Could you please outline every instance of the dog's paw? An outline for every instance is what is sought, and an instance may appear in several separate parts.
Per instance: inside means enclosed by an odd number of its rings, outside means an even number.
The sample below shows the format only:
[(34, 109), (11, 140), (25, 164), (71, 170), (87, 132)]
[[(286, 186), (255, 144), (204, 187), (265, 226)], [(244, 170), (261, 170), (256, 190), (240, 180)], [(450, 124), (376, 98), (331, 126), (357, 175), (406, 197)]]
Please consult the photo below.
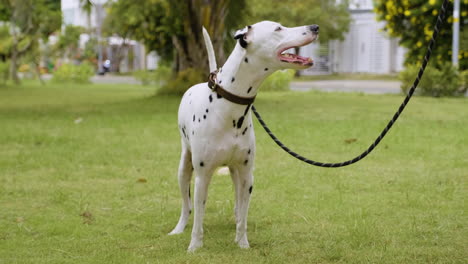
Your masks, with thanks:
[(183, 233), (183, 232), (185, 228), (185, 226), (183, 225), (178, 225), (169, 233), (167, 234), (170, 235), (177, 235)]
[(195, 240), (197, 241), (192, 240), (190, 243), (190, 244), (187, 251), (190, 253), (192, 253), (196, 251), (197, 249), (202, 247), (203, 246), (203, 242), (200, 240)]
[(241, 239), (238, 243), (239, 247), (243, 249), (247, 249), (250, 248), (249, 243), (247, 239)]
[(173, 230), (169, 233), (167, 234), (171, 236), (173, 235), (177, 235), (183, 233), (183, 230), (177, 230), (175, 229)]
[(240, 248), (246, 249), (250, 248), (248, 240), (246, 235), (245, 235), (240, 238), (238, 237), (240, 236), (236, 236), (235, 242), (239, 245)]

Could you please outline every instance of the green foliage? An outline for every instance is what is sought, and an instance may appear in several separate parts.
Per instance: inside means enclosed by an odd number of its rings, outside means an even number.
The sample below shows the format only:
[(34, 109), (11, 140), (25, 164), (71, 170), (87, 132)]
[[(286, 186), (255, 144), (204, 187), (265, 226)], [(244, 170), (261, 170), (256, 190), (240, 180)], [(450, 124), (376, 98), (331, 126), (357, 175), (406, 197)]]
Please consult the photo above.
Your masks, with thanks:
[[(464, 78), (466, 78), (466, 72), (458, 72), (457, 69), (447, 62), (447, 63), (441, 65), (439, 69), (431, 65), (427, 66), (424, 74), (415, 93), (420, 95), (436, 97), (451, 96), (463, 96), (467, 90), (467, 87)], [(400, 72), (399, 78), (402, 82), (401, 87), (402, 91), (407, 94), (419, 70), (419, 66), (413, 65), (409, 65), (404, 71)]]
[(64, 64), (59, 67), (53, 74), (52, 81), (58, 83), (68, 83), (85, 84), (90, 83), (90, 79), (95, 73), (95, 69), (89, 62), (84, 62), (79, 65), (69, 64)]
[(80, 35), (84, 32), (84, 28), (77, 26), (71, 25), (67, 25), (64, 30), (62, 34), (61, 33), (56, 44), (56, 49), (60, 54), (60, 56), (64, 56), (70, 58), (74, 57), (77, 55), (78, 51)]
[(334, 1), (312, 0), (284, 0), (279, 3), (273, 4), (271, 0), (248, 0), (248, 6), (250, 13), (249, 22), (254, 23), (263, 20), (272, 20), (282, 23), (284, 26), (293, 27), (304, 25), (317, 24), (320, 26), (320, 40), (325, 42), (331, 39), (344, 39), (344, 33), (348, 31), (349, 25), (351, 20), (347, 5), (347, 1), (341, 1), (342, 3), (338, 4)]
[(141, 82), (142, 85), (149, 85), (151, 84), (156, 85), (160, 87), (166, 85), (172, 73), (170, 72), (172, 71), (170, 67), (163, 65), (159, 65), (157, 69), (153, 71), (144, 71), (146, 70), (134, 71), (133, 74), (134, 78)]
[(294, 70), (288, 69), (290, 70), (287, 70), (277, 71), (268, 77), (262, 84), (259, 89), (261, 92), (266, 91), (286, 91), (290, 89), (290, 83), (293, 79), (295, 74)]
[(4, 58), (3, 59), (10, 56), (12, 44), (12, 38), (9, 32), (9, 27), (6, 25), (0, 25), (0, 57)]
[(159, 94), (169, 94), (182, 95), (187, 89), (196, 84), (206, 81), (206, 74), (199, 70), (191, 68), (178, 72), (175, 78), (171, 80), (159, 90)]
[(52, 0), (2, 0), (0, 3), (0, 24), (4, 25), (10, 28), (11, 38), (12, 38), (10, 50), (8, 57), (12, 66), (11, 76), (14, 81), (18, 83), (17, 68), (21, 59), (33, 61), (37, 62), (38, 46), (39, 39), (47, 40), (50, 34), (60, 29), (62, 17), (61, 18), (60, 1)]
[[(389, 35), (400, 39), (400, 44), (408, 49), (406, 60), (406, 65), (415, 64), (419, 62), (424, 54), (428, 43), (431, 38), (433, 31), (433, 27), (441, 5), (443, 0), (406, 0), (402, 1), (388, 0), (379, 0), (374, 2), (375, 11), (379, 20), (385, 20), (386, 22), (384, 29)], [(453, 22), (453, 5), (449, 4), (447, 9), (445, 21), (443, 28), (441, 28), (435, 47), (433, 49), (433, 62), (435, 62), (435, 67), (440, 68), (446, 62), (451, 61), (452, 30), (451, 26)], [(461, 42), (459, 54), (459, 66), (462, 71), (468, 69), (468, 32), (466, 28), (468, 24), (468, 1), (460, 1), (461, 5), (460, 24), (460, 32)]]

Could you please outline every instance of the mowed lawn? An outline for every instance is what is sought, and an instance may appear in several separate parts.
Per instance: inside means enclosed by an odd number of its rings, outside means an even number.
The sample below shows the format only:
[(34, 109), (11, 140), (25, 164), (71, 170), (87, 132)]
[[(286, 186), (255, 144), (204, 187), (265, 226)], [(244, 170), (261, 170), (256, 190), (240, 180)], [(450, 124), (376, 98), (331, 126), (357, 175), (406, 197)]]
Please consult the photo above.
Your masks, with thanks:
[[(257, 151), (254, 187), (249, 215), (248, 230), (251, 250), (240, 250), (234, 242), (233, 186), (229, 176), (215, 175), (210, 186), (204, 225), (205, 235), (203, 248), (192, 254), (186, 252), (190, 240), (191, 222), (182, 236), (166, 235), (177, 224), (180, 208), (180, 198), (176, 176), (180, 146), (176, 120), (179, 97), (155, 97), (152, 89), (126, 85), (47, 85), (26, 84), (21, 87), (0, 88), (0, 263), (336, 263), (468, 263), (467, 205), (468, 159), (468, 102), (467, 98), (449, 99), (414, 98), (400, 119), (375, 151), (363, 161), (345, 168), (331, 169), (312, 167), (292, 158), (276, 146), (255, 120)], [(397, 95), (374, 95), (309, 92), (266, 93), (260, 93), (255, 105), (275, 133), (294, 150), (316, 160), (330, 162), (353, 158), (367, 147), (381, 131), (404, 97)]]

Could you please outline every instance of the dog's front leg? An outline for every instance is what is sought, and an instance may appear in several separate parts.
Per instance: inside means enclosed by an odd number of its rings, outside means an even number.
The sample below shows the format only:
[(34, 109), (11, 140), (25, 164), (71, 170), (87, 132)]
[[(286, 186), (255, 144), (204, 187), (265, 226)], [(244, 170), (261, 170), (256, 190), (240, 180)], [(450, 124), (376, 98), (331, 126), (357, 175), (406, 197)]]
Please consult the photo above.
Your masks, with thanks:
[(249, 243), (247, 237), (247, 222), (248, 212), (251, 194), (253, 189), (253, 174), (251, 168), (245, 168), (239, 171), (239, 180), (241, 183), (238, 189), (238, 199), (239, 197), (237, 208), (238, 215), (236, 223), (236, 236), (235, 240), (241, 248), (249, 248)]
[(205, 207), (207, 198), (208, 188), (211, 178), (211, 173), (209, 173), (203, 169), (197, 169), (196, 172), (194, 192), (194, 223), (192, 231), (191, 240), (188, 250), (189, 252), (193, 252), (197, 249), (203, 246), (203, 220), (205, 212)]
[(240, 194), (239, 190), (240, 186), (240, 182), (238, 170), (232, 167), (229, 168), (235, 191), (235, 204), (234, 206), (235, 220), (236, 225), (239, 221), (239, 208)]

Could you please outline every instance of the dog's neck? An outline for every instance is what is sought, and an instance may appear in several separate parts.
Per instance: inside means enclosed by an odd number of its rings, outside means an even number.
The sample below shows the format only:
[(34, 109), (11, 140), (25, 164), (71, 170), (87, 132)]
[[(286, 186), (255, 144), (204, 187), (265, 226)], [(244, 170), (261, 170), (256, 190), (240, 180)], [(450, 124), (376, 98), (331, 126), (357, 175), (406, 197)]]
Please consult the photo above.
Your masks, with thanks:
[(221, 86), (226, 90), (236, 95), (244, 97), (252, 97), (256, 95), (259, 87), (263, 80), (275, 71), (268, 68), (265, 64), (257, 60), (253, 55), (250, 59), (245, 50), (237, 43), (233, 51), (218, 73), (217, 78), (217, 84)]

